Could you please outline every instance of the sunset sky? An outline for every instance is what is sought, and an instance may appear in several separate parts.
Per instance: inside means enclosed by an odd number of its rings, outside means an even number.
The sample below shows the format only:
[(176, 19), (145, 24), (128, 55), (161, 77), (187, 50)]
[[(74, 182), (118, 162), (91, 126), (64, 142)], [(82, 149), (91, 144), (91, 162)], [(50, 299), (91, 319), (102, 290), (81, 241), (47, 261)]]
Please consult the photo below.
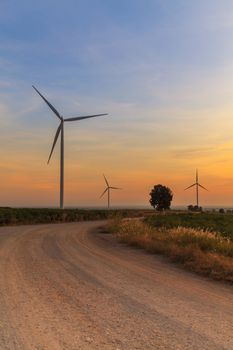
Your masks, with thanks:
[(109, 113), (109, 116), (65, 124), (65, 206), (105, 206), (106, 200), (98, 198), (105, 188), (102, 173), (106, 175), (111, 185), (121, 187), (122, 191), (114, 191), (112, 198), (113, 205), (139, 206), (148, 204), (148, 195), (153, 185), (160, 183), (170, 187), (174, 194), (173, 205), (195, 204), (194, 188), (184, 192), (184, 188), (195, 182), (195, 168), (199, 169), (200, 183), (210, 190), (200, 192), (200, 204), (204, 206), (217, 205), (233, 205), (233, 0), (102, 0), (43, 0), (39, 1), (23, 0), (0, 0), (0, 7), (0, 178), (0, 206), (57, 206), (59, 202), (59, 144), (48, 166), (47, 161), (58, 124), (58, 120), (32, 88), (33, 83), (64, 116), (76, 116), (86, 114)]

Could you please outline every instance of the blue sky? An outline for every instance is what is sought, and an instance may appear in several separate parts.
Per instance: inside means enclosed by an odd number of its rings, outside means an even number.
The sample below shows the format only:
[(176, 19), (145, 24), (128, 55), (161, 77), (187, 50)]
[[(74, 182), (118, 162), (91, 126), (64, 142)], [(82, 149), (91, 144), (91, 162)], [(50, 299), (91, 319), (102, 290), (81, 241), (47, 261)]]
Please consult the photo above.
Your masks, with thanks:
[(1, 75), (3, 80), (18, 80), (28, 86), (33, 82), (40, 86), (61, 89), (71, 89), (83, 94), (107, 97), (124, 101), (137, 99), (143, 101), (150, 98), (144, 88), (156, 87), (162, 84), (163, 88), (192, 82), (196, 73), (204, 75), (212, 74), (216, 75), (223, 67), (232, 63), (232, 19), (233, 6), (232, 1), (205, 0), (201, 1), (164, 1), (160, 0), (134, 1), (47, 1), (35, 2), (23, 0), (19, 2), (2, 0), (0, 4), (1, 44)]
[[(145, 174), (156, 172), (159, 177), (150, 182), (166, 180), (168, 170), (174, 172), (174, 178), (179, 178), (178, 173), (183, 172), (186, 180), (197, 166), (201, 166), (206, 177), (211, 175), (207, 171), (214, 168), (214, 156), (207, 153), (214, 148), (228, 150), (231, 146), (232, 129), (233, 47), (233, 2), (229, 0), (140, 0), (108, 0), (65, 1), (43, 0), (38, 2), (26, 0), (16, 1), (0, 0), (0, 133), (4, 144), (2, 148), (2, 167), (7, 178), (8, 160), (12, 159), (10, 169), (23, 172), (26, 163), (33, 160), (33, 151), (37, 156), (37, 165), (48, 154), (57, 121), (31, 88), (34, 83), (61, 112), (67, 115), (108, 112), (111, 116), (105, 120), (69, 127), (67, 145), (71, 164), (76, 160), (70, 154), (84, 152), (82, 163), (84, 177), (85, 169), (91, 172), (91, 162), (87, 165), (88, 152), (92, 155), (98, 150), (98, 163), (105, 169), (124, 169), (126, 174), (144, 169)], [(19, 169), (15, 164), (14, 157), (19, 152), (24, 155)], [(231, 159), (227, 154), (221, 161), (230, 163), (225, 175), (229, 180)], [(119, 203), (125, 201), (132, 202), (129, 193), (127, 198), (119, 198)], [(159, 152), (157, 163), (151, 159), (154, 152)], [(112, 153), (116, 161), (113, 165)], [(212, 163), (208, 163), (205, 159), (211, 159)], [(177, 204), (186, 199), (182, 197)], [(128, 154), (122, 158), (122, 152)], [(122, 181), (127, 181), (118, 174)], [(29, 198), (25, 203), (31, 203)], [(143, 202), (141, 196), (138, 201)]]

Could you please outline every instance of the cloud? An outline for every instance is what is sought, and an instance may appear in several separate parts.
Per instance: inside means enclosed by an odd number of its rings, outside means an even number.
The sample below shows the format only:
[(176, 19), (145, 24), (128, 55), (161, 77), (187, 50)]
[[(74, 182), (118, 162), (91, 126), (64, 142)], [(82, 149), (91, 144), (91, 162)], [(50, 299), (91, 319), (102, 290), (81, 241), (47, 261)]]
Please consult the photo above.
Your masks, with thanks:
[(185, 148), (174, 150), (171, 152), (171, 156), (176, 158), (185, 159), (189, 158), (193, 159), (195, 158), (199, 159), (204, 157), (205, 158), (216, 153), (215, 147), (214, 145), (211, 147), (205, 147)]

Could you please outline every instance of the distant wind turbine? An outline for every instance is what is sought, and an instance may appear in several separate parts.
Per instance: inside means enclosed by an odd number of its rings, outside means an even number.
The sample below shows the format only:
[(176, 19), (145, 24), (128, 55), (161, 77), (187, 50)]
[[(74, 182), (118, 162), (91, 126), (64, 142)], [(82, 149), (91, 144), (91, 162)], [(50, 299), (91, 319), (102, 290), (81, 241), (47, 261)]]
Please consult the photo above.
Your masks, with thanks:
[(36, 86), (32, 86), (33, 88), (40, 96), (50, 108), (58, 118), (60, 121), (60, 123), (56, 132), (53, 143), (51, 151), (48, 160), (48, 164), (49, 162), (56, 144), (58, 138), (61, 133), (60, 152), (60, 209), (64, 209), (64, 122), (77, 121), (84, 119), (102, 116), (107, 115), (106, 113), (104, 114), (99, 114), (86, 116), (82, 116), (70, 118), (64, 118), (54, 107), (35, 87)]
[(208, 190), (199, 183), (198, 178), (198, 169), (196, 169), (196, 182), (190, 186), (184, 189), (186, 190), (194, 186), (196, 186), (196, 197), (197, 207), (199, 207), (199, 187), (200, 187), (205, 190), (208, 191)]
[(121, 188), (114, 187), (110, 186), (104, 174), (103, 175), (103, 176), (105, 180), (107, 186), (103, 193), (101, 194), (100, 198), (102, 198), (107, 191), (108, 195), (108, 210), (110, 207), (110, 190), (112, 189), (116, 190), (120, 190)]

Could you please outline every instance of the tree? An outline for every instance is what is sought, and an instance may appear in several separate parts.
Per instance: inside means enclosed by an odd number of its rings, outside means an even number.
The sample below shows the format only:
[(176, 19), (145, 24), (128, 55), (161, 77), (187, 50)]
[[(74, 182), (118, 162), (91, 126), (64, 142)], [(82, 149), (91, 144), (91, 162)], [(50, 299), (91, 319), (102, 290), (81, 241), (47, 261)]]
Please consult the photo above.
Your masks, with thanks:
[(173, 194), (170, 188), (167, 187), (160, 184), (154, 186), (150, 193), (150, 200), (149, 200), (152, 207), (159, 211), (166, 209), (170, 209), (171, 202), (173, 197)]
[(189, 211), (200, 212), (204, 211), (202, 210), (204, 209), (200, 206), (194, 205), (195, 206), (191, 205), (187, 205), (189, 206), (187, 207)]
[(187, 209), (188, 207), (188, 211), (194, 211), (194, 206), (192, 205), (188, 205)]

